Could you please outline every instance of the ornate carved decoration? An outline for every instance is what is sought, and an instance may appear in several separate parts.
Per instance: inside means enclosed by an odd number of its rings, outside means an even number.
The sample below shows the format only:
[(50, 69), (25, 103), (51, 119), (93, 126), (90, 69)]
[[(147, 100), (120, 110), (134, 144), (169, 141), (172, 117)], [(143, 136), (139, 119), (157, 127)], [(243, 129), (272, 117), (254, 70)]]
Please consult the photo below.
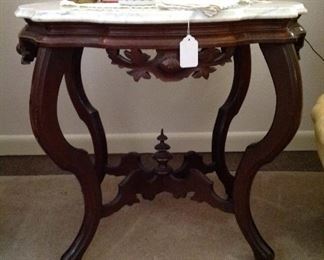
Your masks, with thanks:
[(144, 172), (144, 167), (142, 163), (141, 162), (140, 154), (134, 152), (126, 154), (122, 157), (121, 162), (117, 165), (115, 166), (107, 165), (106, 169), (106, 173), (110, 175), (117, 176), (127, 176), (131, 174), (134, 170), (143, 170)]
[(196, 170), (191, 170), (185, 179), (176, 178), (174, 175), (157, 175), (152, 172), (149, 174), (138, 170), (133, 172), (122, 181), (119, 185), (119, 190), (117, 195), (113, 201), (103, 206), (102, 216), (107, 217), (120, 209), (125, 205), (131, 205), (140, 202), (136, 194), (141, 194), (144, 200), (153, 200), (158, 193), (165, 192), (171, 193), (176, 198), (185, 198), (189, 192), (195, 192), (191, 199), (198, 202), (205, 202), (215, 208), (219, 208), (226, 212), (233, 212), (233, 208), (232, 201), (220, 198), (213, 190), (213, 182), (200, 172)]
[[(195, 169), (199, 171), (204, 174), (210, 173), (215, 171), (215, 163), (207, 164), (203, 161), (202, 156), (197, 153), (193, 151), (189, 151), (184, 155), (184, 159), (182, 164), (179, 168), (175, 170), (170, 167), (170, 171), (169, 173), (178, 178), (185, 178), (188, 174), (190, 170)], [(135, 170), (140, 170), (144, 172), (151, 172), (151, 170), (146, 168), (141, 161), (140, 154), (134, 152), (124, 155), (121, 160), (121, 161), (118, 165), (114, 166), (110, 165), (106, 167), (106, 174), (114, 176), (127, 176), (131, 174)]]
[(173, 172), (173, 176), (174, 176), (178, 178), (185, 178), (192, 169), (197, 170), (204, 174), (210, 173), (214, 171), (215, 167), (214, 163), (208, 164), (207, 164), (203, 161), (203, 157), (197, 153), (193, 151), (190, 151), (185, 154), (183, 162), (181, 166)]
[(34, 44), (26, 40), (23, 40), (21, 38), (16, 48), (17, 52), (22, 56), (21, 59), (21, 63), (24, 64), (30, 64), (34, 59), (37, 55), (37, 53), (38, 47)]
[(300, 50), (303, 48), (306, 35), (306, 30), (295, 20), (296, 21), (291, 21), (289, 24), (289, 31), (292, 37), (294, 37), (295, 41), (294, 45), (297, 53), (298, 59), (300, 59)]
[(199, 65), (194, 68), (180, 68), (178, 49), (166, 50), (156, 49), (156, 56), (152, 58), (141, 50), (139, 49), (135, 49), (125, 50), (122, 56), (120, 49), (107, 49), (108, 56), (112, 60), (112, 64), (118, 65), (121, 68), (131, 68), (127, 73), (133, 77), (135, 81), (139, 81), (141, 78), (150, 79), (152, 74), (163, 81), (178, 81), (190, 76), (197, 78), (203, 77), (203, 78), (208, 79), (210, 73), (216, 71), (215, 65), (223, 65), (227, 62), (230, 62), (235, 49), (236, 48), (231, 47), (229, 48), (204, 48), (199, 51)]
[(157, 139), (161, 142), (154, 147), (157, 151), (153, 156), (153, 158), (157, 161), (158, 165), (154, 170), (155, 173), (159, 175), (163, 175), (168, 174), (172, 171), (172, 169), (168, 164), (168, 163), (173, 157), (168, 151), (171, 147), (166, 143), (164, 142), (168, 139), (167, 137), (164, 133), (163, 129), (162, 129), (160, 134)]
[(178, 169), (174, 169), (167, 164), (173, 158), (172, 154), (168, 152), (170, 146), (164, 142), (168, 139), (164, 132), (162, 128), (160, 135), (156, 138), (161, 142), (154, 147), (158, 151), (151, 156), (159, 163), (155, 168), (151, 169), (148, 168), (142, 163), (140, 154), (134, 152), (124, 155), (118, 165), (107, 165), (106, 170), (107, 175), (120, 176), (129, 176), (133, 172), (139, 170), (148, 174), (152, 174), (152, 172), (157, 175), (161, 174), (162, 175), (171, 174), (177, 178), (185, 178), (189, 174), (190, 170), (197, 170), (204, 174), (210, 173), (215, 171), (215, 163), (206, 164), (203, 160), (202, 156), (197, 153), (193, 151), (189, 151), (184, 155), (184, 159), (182, 165)]
[(109, 203), (103, 206), (103, 216), (109, 216), (126, 205), (131, 205), (140, 202), (136, 194), (141, 194), (144, 199), (153, 200), (158, 193), (165, 192), (169, 192), (176, 198), (185, 198), (189, 192), (195, 192), (191, 199), (200, 202), (205, 202), (213, 207), (222, 209), (223, 211), (232, 212), (233, 208), (232, 201), (223, 199), (214, 192), (213, 186), (213, 182), (203, 174), (215, 171), (213, 164), (208, 165), (204, 163), (202, 157), (196, 153), (191, 151), (185, 155), (183, 164), (176, 171), (167, 164), (173, 158), (169, 152), (170, 146), (165, 143), (167, 137), (162, 129), (157, 139), (161, 142), (154, 147), (158, 151), (152, 156), (158, 163), (154, 169), (150, 170), (145, 168), (141, 161), (139, 153), (130, 153), (123, 158), (118, 166), (112, 167), (107, 167), (107, 173), (110, 175), (121, 176), (123, 175), (127, 177), (119, 184), (119, 190), (117, 196)]

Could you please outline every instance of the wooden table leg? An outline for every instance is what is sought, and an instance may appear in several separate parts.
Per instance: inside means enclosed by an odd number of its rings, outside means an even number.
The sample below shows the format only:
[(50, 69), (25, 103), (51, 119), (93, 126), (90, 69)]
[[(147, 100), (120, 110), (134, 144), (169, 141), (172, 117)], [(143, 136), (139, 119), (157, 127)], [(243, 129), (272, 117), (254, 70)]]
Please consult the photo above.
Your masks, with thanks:
[(30, 101), (30, 115), (33, 132), (39, 143), (45, 151), (56, 164), (63, 169), (74, 173), (80, 184), (84, 199), (85, 210), (83, 222), (79, 232), (77, 236), (70, 247), (62, 257), (62, 259), (80, 259), (93, 238), (101, 216), (102, 202), (102, 196), (100, 186), (100, 179), (97, 175), (96, 169), (89, 157), (88, 153), (80, 149), (75, 148), (68, 143), (63, 135), (58, 122), (57, 111), (57, 103), (59, 90), (63, 75), (66, 71), (70, 71), (73, 61), (74, 49), (54, 48), (44, 48), (40, 47), (38, 51), (36, 64), (34, 71)]
[[(85, 210), (84, 219), (80, 230), (76, 238), (61, 259), (80, 259), (93, 238), (102, 214), (102, 201), (100, 183), (104, 176), (104, 170), (107, 160), (107, 148), (104, 131), (98, 113), (90, 104), (85, 94), (81, 80), (80, 65), (82, 49), (46, 48), (39, 48), (34, 72), (30, 102), (30, 114), (33, 131), (39, 143), (56, 164), (65, 170), (73, 172), (79, 181), (84, 196)], [(274, 82), (277, 99), (275, 117), (269, 133), (259, 143), (248, 146), (238, 168), (235, 178), (231, 177), (226, 166), (224, 158), (224, 148), (229, 125), (232, 119), (238, 112), (244, 99), (249, 84), (250, 74), (250, 51), (249, 46), (238, 47), (235, 53), (235, 76), (232, 90), (229, 97), (220, 111), (215, 125), (213, 139), (213, 161), (220, 164), (218, 171), (220, 178), (225, 185), (229, 196), (233, 195), (234, 211), (238, 223), (244, 235), (251, 246), (257, 259), (274, 259), (274, 254), (272, 250), (262, 238), (255, 225), (250, 211), (250, 191), (253, 180), (259, 168), (264, 164), (272, 160), (290, 141), (296, 132), (299, 125), (302, 99), (300, 73), (295, 49), (292, 44), (261, 44), (261, 48), (269, 67)], [(59, 126), (57, 115), (57, 103), (59, 88), (65, 73), (68, 90), (74, 106), (80, 117), (86, 124), (92, 136), (95, 153), (95, 164), (92, 163), (87, 152), (73, 147), (65, 139)]]
[(248, 146), (241, 160), (235, 177), (233, 190), (234, 208), (234, 212), (238, 223), (242, 232), (249, 243), (254, 253), (256, 259), (274, 259), (274, 252), (261, 236), (253, 220), (250, 208), (250, 192), (253, 180), (257, 172), (261, 166), (273, 160), (289, 143), (295, 134), (299, 126), (301, 114), (302, 102), (302, 89), (300, 71), (296, 52), (293, 44), (259, 44), (269, 68), (274, 83), (276, 95), (276, 110), (272, 125), (266, 136), (259, 142)]
[(212, 159), (215, 164), (215, 169), (219, 178), (224, 185), (227, 194), (231, 199), (232, 194), (234, 178), (229, 171), (225, 161), (225, 145), (230, 124), (233, 118), (238, 114), (246, 95), (250, 83), (251, 67), (251, 59), (250, 46), (248, 45), (237, 46), (234, 53), (234, 78), (231, 90), (229, 95), (223, 106), (219, 110), (213, 131), (212, 142)]
[(65, 75), (66, 83), (69, 95), (76, 110), (81, 120), (86, 124), (91, 135), (92, 140), (94, 149), (95, 159), (95, 166), (98, 177), (101, 183), (106, 173), (107, 159), (107, 144), (106, 140), (105, 133), (98, 111), (92, 106), (87, 97), (83, 86), (81, 74), (81, 61), (83, 50), (83, 48), (75, 48), (73, 51), (72, 62), (71, 66), (68, 66)]

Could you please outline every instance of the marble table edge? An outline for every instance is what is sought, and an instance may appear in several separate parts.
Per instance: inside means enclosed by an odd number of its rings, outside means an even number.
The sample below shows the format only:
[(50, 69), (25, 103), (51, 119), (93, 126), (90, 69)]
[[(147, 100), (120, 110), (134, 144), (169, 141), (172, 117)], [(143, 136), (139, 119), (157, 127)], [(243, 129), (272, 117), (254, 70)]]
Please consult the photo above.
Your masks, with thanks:
[(51, 2), (39, 3), (20, 5), (15, 13), (16, 17), (27, 19), (37, 22), (79, 22), (100, 23), (123, 24), (157, 24), (180, 23), (186, 23), (189, 18), (191, 22), (203, 23), (212, 22), (225, 22), (247, 20), (296, 18), (301, 15), (307, 13), (307, 10), (302, 3), (286, 1), (272, 1), (242, 6), (223, 10), (214, 17), (206, 17), (203, 13), (198, 11), (176, 10), (140, 9), (134, 9), (130, 10), (122, 8), (116, 12), (116, 9), (98, 10), (93, 10), (71, 7), (61, 7), (59, 1)]

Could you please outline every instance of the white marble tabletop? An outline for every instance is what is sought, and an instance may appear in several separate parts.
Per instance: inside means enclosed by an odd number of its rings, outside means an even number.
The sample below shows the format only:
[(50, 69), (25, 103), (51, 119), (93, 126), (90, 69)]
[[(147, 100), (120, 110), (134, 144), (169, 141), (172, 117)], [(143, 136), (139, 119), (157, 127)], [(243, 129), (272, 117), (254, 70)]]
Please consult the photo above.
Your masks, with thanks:
[(201, 11), (181, 10), (161, 10), (153, 7), (145, 8), (123, 8), (115, 4), (107, 4), (107, 8), (96, 9), (86, 8), (61, 6), (59, 1), (53, 2), (28, 4), (19, 6), (15, 13), (17, 17), (29, 19), (35, 22), (83, 22), (113, 24), (156, 24), (179, 23), (187, 23), (188, 19), (192, 22), (215, 22), (234, 21), (258, 19), (270, 19), (293, 18), (297, 17), (302, 14), (308, 12), (302, 3), (287, 1), (262, 1), (251, 4), (242, 5), (219, 11), (217, 15), (210, 17), (204, 15)]

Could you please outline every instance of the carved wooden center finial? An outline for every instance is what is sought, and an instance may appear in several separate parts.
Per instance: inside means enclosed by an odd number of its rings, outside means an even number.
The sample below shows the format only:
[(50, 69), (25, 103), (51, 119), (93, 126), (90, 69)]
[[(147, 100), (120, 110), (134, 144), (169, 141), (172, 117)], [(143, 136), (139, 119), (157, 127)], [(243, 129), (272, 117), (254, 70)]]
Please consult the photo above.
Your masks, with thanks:
[(162, 130), (161, 128), (161, 134), (156, 138), (161, 142), (154, 147), (157, 151), (153, 156), (153, 158), (158, 162), (158, 166), (153, 170), (159, 175), (166, 175), (172, 172), (172, 168), (168, 165), (168, 163), (173, 157), (168, 151), (171, 147), (166, 143), (164, 142), (168, 139), (164, 132), (163, 128)]

